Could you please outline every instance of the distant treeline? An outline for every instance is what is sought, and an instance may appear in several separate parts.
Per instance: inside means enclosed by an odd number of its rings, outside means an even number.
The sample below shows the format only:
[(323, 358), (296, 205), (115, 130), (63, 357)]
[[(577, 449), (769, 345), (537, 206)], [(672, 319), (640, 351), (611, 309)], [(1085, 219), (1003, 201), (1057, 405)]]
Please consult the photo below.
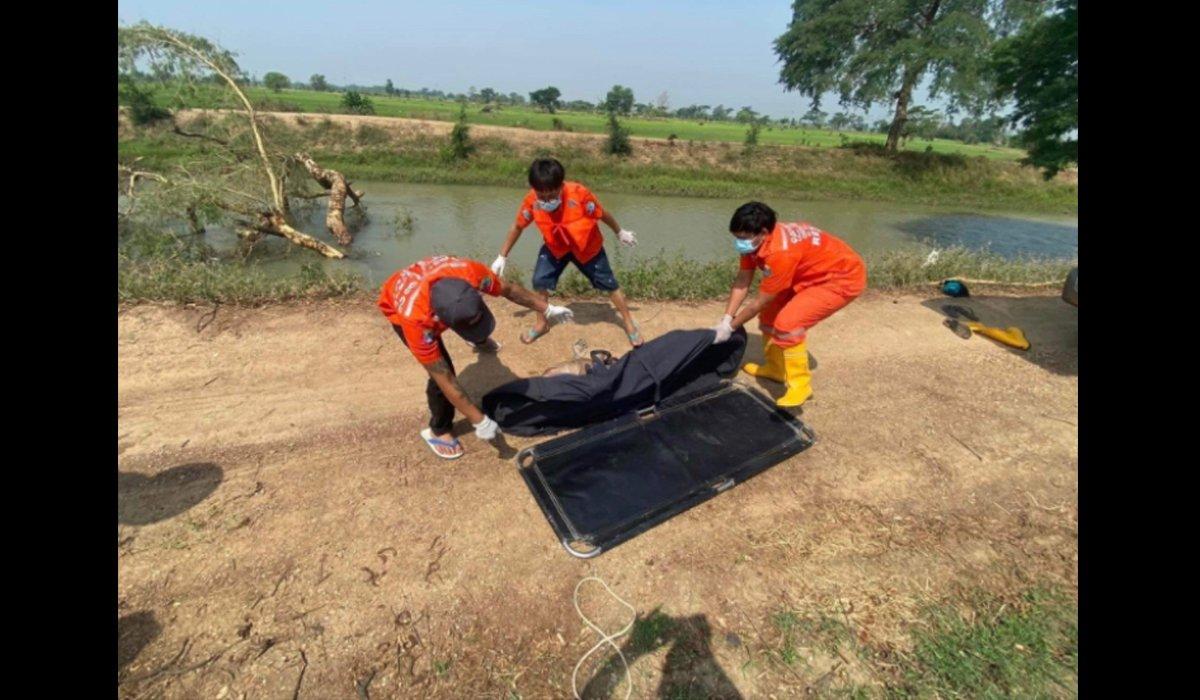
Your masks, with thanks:
[[(247, 84), (276, 90), (291, 89), (351, 93), (472, 103), (487, 106), (526, 106), (544, 109), (552, 113), (556, 110), (601, 114), (611, 112), (622, 115), (649, 118), (676, 118), (702, 122), (707, 121), (770, 124), (781, 128), (802, 127), (887, 134), (891, 120), (882, 119), (869, 123), (863, 115), (840, 111), (830, 114), (818, 109), (811, 109), (799, 118), (773, 118), (746, 105), (736, 109), (720, 104), (715, 106), (696, 104), (670, 109), (667, 92), (661, 93), (652, 104), (635, 101), (631, 88), (616, 85), (602, 100), (560, 100), (558, 88), (548, 87), (526, 95), (515, 92), (504, 93), (489, 87), (478, 89), (472, 87), (464, 94), (423, 87), (418, 89), (395, 87), (390, 79), (384, 85), (332, 84), (323, 75), (315, 74), (306, 82), (294, 81), (277, 72), (270, 72), (260, 78), (251, 74), (245, 78)], [(1005, 117), (998, 115), (981, 118), (964, 117), (956, 123), (941, 112), (915, 106), (909, 113), (902, 138), (949, 139), (971, 144), (984, 143), (1007, 146), (1012, 135)], [(135, 70), (127, 76), (135, 81), (150, 81), (154, 76)], [(207, 79), (216, 85), (220, 79)]]

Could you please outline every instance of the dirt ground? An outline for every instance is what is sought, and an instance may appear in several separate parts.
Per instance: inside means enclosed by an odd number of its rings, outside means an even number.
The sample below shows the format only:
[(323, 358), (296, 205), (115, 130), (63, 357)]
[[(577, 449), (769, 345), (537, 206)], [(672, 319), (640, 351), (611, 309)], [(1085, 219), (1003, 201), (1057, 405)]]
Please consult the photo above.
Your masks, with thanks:
[[(1077, 573), (1077, 310), (1054, 296), (978, 296), (963, 301), (993, 326), (1019, 325), (1033, 345), (1029, 352), (1010, 350), (982, 337), (961, 340), (941, 325), (942, 296), (870, 292), (811, 332), (815, 393), (801, 415), (818, 437), (813, 448), (590, 561), (565, 554), (510, 459), (533, 440), (508, 437), (500, 448), (479, 442), (459, 418), (467, 455), (454, 463), (437, 460), (416, 436), (425, 421), (424, 374), (368, 299), (243, 309), (139, 305), (119, 310), (118, 475), (119, 695), (132, 698), (570, 697), (574, 663), (599, 638), (576, 617), (571, 594), (583, 576), (600, 576), (646, 620), (663, 621), (630, 657), (634, 697), (799, 697), (850, 684), (879, 685), (886, 662), (862, 664), (853, 652), (800, 641), (797, 664), (774, 663), (781, 640), (771, 617), (784, 610), (846, 624), (853, 646), (903, 654), (922, 605), (977, 589), (1001, 593), (1041, 584), (1075, 590)], [(446, 338), (465, 387), (476, 398), (493, 386), (569, 358), (573, 340), (622, 353), (629, 346), (607, 303), (574, 301), (579, 324), (556, 328), (530, 348), (517, 336), (531, 321), (528, 311), (496, 299), (500, 355), (478, 358), (452, 333)], [(633, 303), (647, 338), (674, 328), (711, 326), (722, 314), (718, 304)], [(617, 630), (628, 613), (593, 586), (580, 591), (585, 611), (605, 629)], [(601, 651), (580, 670), (581, 688), (606, 656)], [(747, 359), (762, 357), (756, 331)]]

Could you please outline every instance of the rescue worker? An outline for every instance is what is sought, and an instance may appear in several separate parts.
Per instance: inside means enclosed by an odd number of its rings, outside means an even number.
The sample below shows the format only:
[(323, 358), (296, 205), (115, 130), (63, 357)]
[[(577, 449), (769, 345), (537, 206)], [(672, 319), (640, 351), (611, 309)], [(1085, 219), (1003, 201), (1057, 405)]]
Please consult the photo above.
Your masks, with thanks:
[[(740, 270), (732, 287), (725, 315), (717, 326), (715, 342), (725, 342), (736, 329), (758, 315), (764, 343), (765, 364), (747, 363), (743, 368), (749, 375), (784, 383), (787, 391), (776, 403), (782, 407), (800, 407), (812, 394), (806, 342), (808, 330), (857, 298), (865, 288), (867, 279), (866, 267), (861, 257), (843, 241), (807, 222), (781, 223), (772, 209), (761, 202), (749, 202), (736, 209), (728, 228), (734, 237), (734, 247), (740, 255)], [(756, 298), (741, 308), (757, 268), (763, 270), (764, 275)]]
[[(608, 292), (614, 306), (620, 314), (627, 336), (633, 347), (639, 347), (643, 342), (608, 260), (597, 221), (602, 221), (615, 233), (622, 244), (632, 247), (636, 244), (636, 234), (620, 227), (611, 213), (605, 210), (593, 194), (581, 183), (565, 180), (565, 169), (557, 159), (540, 157), (531, 164), (527, 178), (531, 188), (523, 200), (498, 256), (490, 268), (499, 276), (503, 275), (509, 253), (528, 224), (535, 222), (545, 241), (538, 253), (531, 285), (544, 301), (556, 286), (568, 263), (572, 263), (589, 281), (595, 289)], [(540, 311), (533, 327), (521, 335), (524, 344), (532, 343), (548, 331), (547, 319)]]
[(429, 374), (426, 393), (431, 414), (429, 426), (419, 434), (434, 453), (443, 459), (457, 459), (465, 450), (451, 431), (456, 408), (472, 423), (478, 439), (491, 441), (498, 432), (497, 424), (474, 405), (458, 382), (453, 364), (441, 337), (446, 328), (451, 328), (471, 345), (476, 352), (497, 352), (501, 345), (490, 337), (495, 327), (495, 319), (480, 294), (499, 296), (544, 315), (552, 323), (573, 320), (573, 312), (566, 307), (550, 305), (542, 298), (514, 282), (503, 282), (483, 263), (463, 258), (441, 255), (427, 258), (396, 272), (383, 284), (377, 304), (400, 339)]

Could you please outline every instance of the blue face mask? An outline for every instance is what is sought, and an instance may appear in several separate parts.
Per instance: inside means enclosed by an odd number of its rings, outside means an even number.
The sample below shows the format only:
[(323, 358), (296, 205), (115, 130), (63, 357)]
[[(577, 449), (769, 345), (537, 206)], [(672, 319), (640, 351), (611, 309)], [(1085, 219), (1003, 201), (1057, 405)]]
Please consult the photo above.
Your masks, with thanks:
[(561, 197), (560, 197), (547, 201), (539, 200), (535, 202), (535, 206), (542, 211), (551, 212), (555, 211), (561, 204)]
[(734, 243), (734, 247), (738, 253), (744, 255), (752, 253), (758, 248), (761, 243), (757, 245), (753, 243), (752, 239), (747, 239), (735, 238)]

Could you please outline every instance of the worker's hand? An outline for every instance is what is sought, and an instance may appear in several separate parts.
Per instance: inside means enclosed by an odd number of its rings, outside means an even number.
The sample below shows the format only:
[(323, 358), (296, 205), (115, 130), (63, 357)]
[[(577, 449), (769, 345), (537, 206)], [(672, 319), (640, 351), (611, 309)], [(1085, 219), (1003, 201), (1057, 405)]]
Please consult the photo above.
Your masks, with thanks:
[(544, 313), (548, 322), (552, 325), (564, 322), (572, 322), (574, 319), (573, 311), (567, 307), (552, 305), (548, 305)]
[(483, 419), (480, 423), (474, 424), (475, 432), (476, 437), (482, 440), (489, 441), (495, 438), (500, 431), (497, 423), (485, 414)]
[(637, 243), (636, 234), (630, 230), (621, 229), (618, 233), (618, 237), (621, 243), (629, 247), (634, 247)]
[(732, 316), (726, 314), (721, 320), (713, 329), (717, 333), (713, 342), (717, 344), (725, 342), (730, 338), (734, 331), (732, 327)]
[(506, 264), (506, 256), (499, 255), (491, 265), (491, 271), (499, 277), (503, 276)]

